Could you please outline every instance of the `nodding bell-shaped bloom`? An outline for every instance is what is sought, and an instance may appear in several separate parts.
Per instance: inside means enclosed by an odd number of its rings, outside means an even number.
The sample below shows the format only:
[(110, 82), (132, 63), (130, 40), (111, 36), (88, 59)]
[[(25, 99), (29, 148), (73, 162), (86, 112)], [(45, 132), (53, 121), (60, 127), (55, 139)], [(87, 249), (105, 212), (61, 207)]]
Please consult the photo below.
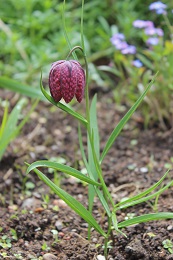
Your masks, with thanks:
[(75, 96), (78, 102), (81, 102), (84, 95), (85, 81), (85, 73), (79, 62), (75, 60), (59, 60), (61, 61), (54, 62), (51, 67), (49, 75), (49, 84), (50, 92), (55, 102), (59, 102), (62, 98), (64, 99), (66, 103), (69, 103), (73, 98)]

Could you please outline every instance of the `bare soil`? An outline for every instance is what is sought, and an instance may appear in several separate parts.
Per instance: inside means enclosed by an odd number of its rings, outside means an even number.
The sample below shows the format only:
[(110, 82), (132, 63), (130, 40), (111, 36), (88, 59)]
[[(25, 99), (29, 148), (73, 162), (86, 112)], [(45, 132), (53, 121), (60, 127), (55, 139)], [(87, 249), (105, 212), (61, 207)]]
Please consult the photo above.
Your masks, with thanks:
[[(87, 240), (87, 229), (88, 225), (57, 197), (49, 189), (44, 183), (39, 180), (35, 173), (31, 173), (26, 177), (26, 162), (31, 163), (37, 160), (55, 157), (60, 161), (64, 160), (66, 164), (79, 169), (83, 168), (78, 142), (77, 129), (77, 122), (70, 116), (46, 103), (40, 102), (36, 110), (18, 138), (13, 141), (8, 148), (0, 164), (0, 259), (59, 259), (64, 260), (71, 259), (75, 260), (98, 259), (98, 255), (103, 255), (103, 238), (93, 229), (91, 240)], [(160, 179), (166, 171), (167, 166), (172, 165), (171, 159), (173, 155), (173, 133), (171, 129), (163, 133), (158, 127), (143, 130), (143, 120), (137, 112), (133, 117), (117, 139), (103, 163), (103, 171), (105, 180), (116, 203), (125, 197), (129, 197), (149, 187)], [(166, 239), (173, 240), (173, 220), (163, 220), (134, 225), (122, 230), (127, 235), (127, 239), (121, 235), (114, 234), (114, 242), (110, 243), (109, 259), (123, 260), (127, 259), (164, 260), (173, 259), (173, 255), (163, 247), (162, 242)], [(98, 117), (101, 140), (101, 151), (109, 135), (117, 123), (125, 113), (127, 107), (119, 107), (114, 104), (110, 93), (105, 93), (98, 96)], [(156, 206), (154, 200), (119, 212), (117, 214), (118, 221), (122, 221), (132, 213), (136, 216), (147, 213), (173, 211), (173, 188), (171, 187), (160, 196)], [(51, 173), (44, 169), (44, 173), (53, 180), (60, 183), (60, 186), (76, 198), (87, 207), (87, 186), (73, 178), (68, 178), (62, 173)], [(93, 214), (103, 229), (107, 224), (103, 216), (103, 210), (96, 198)], [(76, 110), (84, 111), (83, 104), (76, 104)], [(5, 92), (0, 90), (2, 97)], [(3, 117), (0, 111), (0, 119)], [(172, 178), (172, 170), (169, 177)]]

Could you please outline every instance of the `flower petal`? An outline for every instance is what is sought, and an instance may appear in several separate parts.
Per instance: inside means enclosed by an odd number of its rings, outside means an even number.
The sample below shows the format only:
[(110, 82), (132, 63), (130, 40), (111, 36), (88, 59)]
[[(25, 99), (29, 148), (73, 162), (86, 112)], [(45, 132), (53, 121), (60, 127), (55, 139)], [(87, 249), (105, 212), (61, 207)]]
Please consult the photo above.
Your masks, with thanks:
[(59, 61), (54, 63), (53, 63), (50, 71), (49, 78), (49, 82), (50, 92), (52, 96), (55, 101), (55, 102), (59, 102), (61, 99), (62, 98), (61, 87), (60, 77), (61, 73), (61, 67), (64, 61)]

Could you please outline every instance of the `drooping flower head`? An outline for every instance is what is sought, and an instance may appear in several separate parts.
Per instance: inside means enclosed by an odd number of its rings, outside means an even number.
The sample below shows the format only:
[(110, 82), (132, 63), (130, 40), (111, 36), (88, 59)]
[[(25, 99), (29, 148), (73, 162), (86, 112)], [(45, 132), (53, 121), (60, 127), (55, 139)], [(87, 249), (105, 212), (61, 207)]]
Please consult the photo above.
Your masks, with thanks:
[(63, 98), (67, 104), (68, 103), (73, 99), (74, 95), (79, 103), (80, 102), (81, 102), (84, 95), (85, 81), (85, 73), (79, 62), (75, 60), (59, 60), (61, 61), (54, 62), (51, 67), (49, 75), (49, 84), (50, 92), (55, 102), (58, 102)]

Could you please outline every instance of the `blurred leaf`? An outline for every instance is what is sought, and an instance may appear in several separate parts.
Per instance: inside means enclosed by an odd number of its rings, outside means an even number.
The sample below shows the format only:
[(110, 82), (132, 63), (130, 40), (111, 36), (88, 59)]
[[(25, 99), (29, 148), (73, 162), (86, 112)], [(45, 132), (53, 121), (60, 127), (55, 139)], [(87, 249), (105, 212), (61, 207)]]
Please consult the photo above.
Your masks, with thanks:
[(109, 66), (103, 65), (102, 66), (98, 66), (97, 68), (102, 71), (109, 72), (115, 75), (116, 76), (120, 77), (121, 79), (122, 75), (121, 72), (116, 69), (115, 67), (113, 68)]
[[(16, 136), (18, 132), (17, 129), (17, 123), (20, 117), (20, 116), (23, 106), (27, 103), (27, 99), (25, 98), (21, 98), (23, 99), (20, 99), (13, 109), (8, 118), (6, 121), (5, 127), (4, 125), (3, 127), (3, 131), (1, 132), (0, 145), (0, 161), (2, 157), (5, 150), (7, 146)], [(7, 115), (6, 116), (7, 118)]]
[(145, 66), (152, 70), (153, 70), (153, 63), (143, 55), (138, 53), (136, 56)]
[(46, 101), (45, 97), (42, 94), (40, 90), (41, 89), (32, 88), (31, 86), (25, 85), (15, 80), (7, 78), (7, 77), (0, 76), (0, 87), (3, 88), (13, 91), (32, 98), (37, 99), (39, 98), (41, 100)]

